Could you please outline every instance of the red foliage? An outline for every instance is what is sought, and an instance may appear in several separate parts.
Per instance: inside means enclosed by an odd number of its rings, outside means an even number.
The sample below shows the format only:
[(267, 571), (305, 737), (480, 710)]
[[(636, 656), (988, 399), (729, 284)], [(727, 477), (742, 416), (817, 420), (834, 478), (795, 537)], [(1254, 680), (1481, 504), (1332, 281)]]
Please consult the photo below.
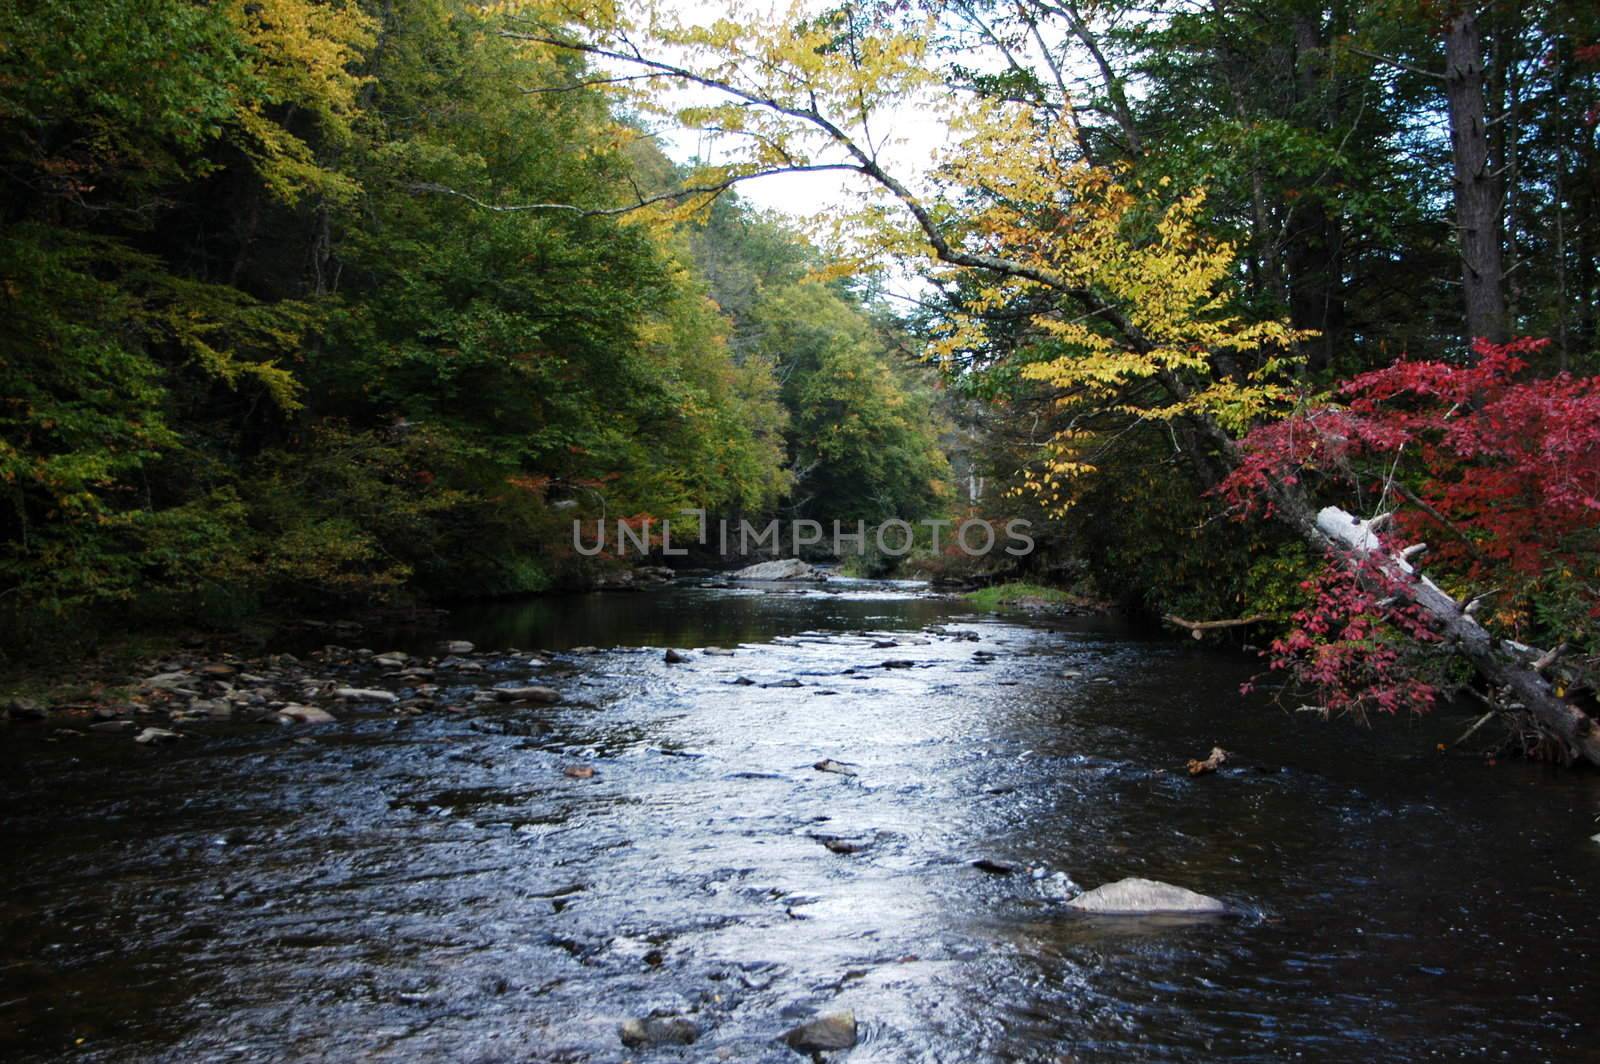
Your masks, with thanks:
[[(1498, 346), (1479, 340), (1475, 365), (1404, 361), (1354, 377), (1339, 389), (1349, 405), (1323, 408), (1254, 430), (1241, 444), (1242, 462), (1217, 491), (1243, 510), (1270, 509), (1269, 485), (1276, 480), (1293, 483), (1309, 469), (1357, 487), (1403, 463), (1415, 493), (1460, 534), (1438, 536), (1437, 519), (1420, 509), (1400, 511), (1400, 529), (1411, 537), (1437, 539), (1434, 558), (1473, 580), (1510, 569), (1529, 576), (1567, 558), (1573, 539), (1600, 527), (1600, 378), (1562, 375), (1543, 379), (1519, 380), (1527, 365), (1520, 356), (1542, 348), (1548, 341), (1522, 339)], [(1365, 479), (1357, 463), (1374, 459)]]
[[(1372, 491), (1381, 506), (1393, 507), (1392, 484), (1404, 483), (1424, 505), (1399, 508), (1396, 529), (1406, 542), (1425, 539), (1433, 545), (1430, 563), (1469, 583), (1492, 579), (1497, 585), (1530, 587), (1546, 573), (1591, 568), (1600, 528), (1600, 377), (1524, 379), (1525, 357), (1548, 342), (1523, 338), (1501, 346), (1478, 341), (1473, 365), (1408, 360), (1354, 377), (1338, 389), (1346, 405), (1324, 407), (1255, 430), (1241, 443), (1241, 461), (1217, 492), (1245, 513), (1271, 510), (1270, 486), (1314, 475), (1319, 486)], [(1290, 667), (1323, 690), (1330, 708), (1351, 708), (1358, 701), (1391, 711), (1401, 704), (1430, 702), (1432, 693), (1403, 678), (1399, 650), (1382, 639), (1375, 623), (1397, 635), (1428, 639), (1421, 617), (1378, 603), (1376, 573), (1335, 565), (1307, 585), (1316, 603), (1295, 617), (1293, 630), (1273, 646), (1273, 668)]]
[(1374, 562), (1354, 567), (1331, 565), (1301, 585), (1313, 598), (1312, 604), (1294, 614), (1289, 631), (1266, 650), (1272, 670), (1291, 670), (1297, 681), (1315, 687), (1324, 709), (1331, 714), (1352, 713), (1359, 716), (1371, 708), (1390, 714), (1405, 708), (1420, 713), (1431, 707), (1438, 693), (1432, 685), (1418, 678), (1407, 661), (1413, 643), (1432, 643), (1439, 639), (1429, 626), (1425, 612), (1415, 605), (1384, 604), (1382, 600), (1395, 588)]

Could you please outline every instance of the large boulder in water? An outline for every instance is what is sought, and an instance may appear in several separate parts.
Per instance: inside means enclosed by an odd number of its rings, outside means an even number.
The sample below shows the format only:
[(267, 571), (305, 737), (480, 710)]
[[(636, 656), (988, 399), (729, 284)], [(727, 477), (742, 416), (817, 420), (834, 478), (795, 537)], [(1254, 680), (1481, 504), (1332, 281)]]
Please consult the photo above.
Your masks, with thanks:
[(821, 576), (811, 565), (798, 559), (780, 559), (751, 565), (729, 574), (735, 579), (748, 580), (765, 580), (769, 581), (817, 579)]
[(1171, 884), (1140, 878), (1126, 878), (1085, 892), (1066, 904), (1070, 907), (1086, 913), (1105, 915), (1146, 915), (1169, 914), (1223, 915), (1231, 910), (1220, 900)]

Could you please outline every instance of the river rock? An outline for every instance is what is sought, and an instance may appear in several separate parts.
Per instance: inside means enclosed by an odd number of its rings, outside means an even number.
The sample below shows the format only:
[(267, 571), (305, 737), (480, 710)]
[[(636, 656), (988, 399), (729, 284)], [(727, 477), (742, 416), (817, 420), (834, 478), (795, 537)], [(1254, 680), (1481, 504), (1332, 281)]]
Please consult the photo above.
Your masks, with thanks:
[(364, 689), (343, 687), (335, 689), (334, 694), (337, 698), (350, 701), (363, 701), (392, 703), (398, 701), (398, 696), (392, 692), (379, 689)]
[(798, 559), (779, 559), (754, 564), (738, 570), (729, 575), (736, 579), (769, 581), (815, 579), (819, 574), (811, 565)]
[(182, 738), (180, 733), (166, 729), (154, 727), (146, 727), (135, 738), (135, 742), (141, 744), (151, 744), (175, 741)]
[(10, 701), (7, 707), (7, 715), (13, 720), (41, 720), (46, 718), (47, 712), (42, 704), (34, 700), (23, 698), (17, 698)]
[(561, 695), (556, 689), (545, 686), (514, 686), (494, 688), (492, 692), (494, 698), (503, 701), (531, 701), (547, 703), (553, 703), (561, 701)]
[(281, 724), (322, 724), (335, 722), (336, 718), (331, 714), (317, 707), (294, 704), (290, 704), (279, 710), (275, 716), (276, 721)]
[(702, 653), (709, 656), (733, 656), (736, 652), (731, 649), (719, 647), (707, 647), (702, 650)]
[(1106, 915), (1186, 914), (1226, 914), (1230, 909), (1220, 900), (1174, 885), (1136, 877), (1130, 877), (1093, 889), (1069, 901), (1067, 905), (1082, 912)]
[(443, 643), (443, 649), (448, 654), (454, 655), (471, 654), (475, 649), (475, 644), (469, 641), (461, 640), (453, 640)]
[(842, 1010), (823, 1014), (812, 1020), (791, 1029), (783, 1035), (783, 1041), (791, 1048), (801, 1052), (812, 1052), (848, 1049), (854, 1047), (857, 1041), (857, 1022), (852, 1010)]
[(667, 649), (664, 655), (664, 662), (670, 664), (675, 664), (684, 663), (690, 660), (688, 656), (674, 649)]
[(643, 1019), (628, 1019), (618, 1026), (619, 1035), (624, 1045), (630, 1048), (641, 1048), (656, 1045), (672, 1044), (689, 1045), (696, 1041), (700, 1032), (693, 1022), (683, 1017), (652, 1017)]

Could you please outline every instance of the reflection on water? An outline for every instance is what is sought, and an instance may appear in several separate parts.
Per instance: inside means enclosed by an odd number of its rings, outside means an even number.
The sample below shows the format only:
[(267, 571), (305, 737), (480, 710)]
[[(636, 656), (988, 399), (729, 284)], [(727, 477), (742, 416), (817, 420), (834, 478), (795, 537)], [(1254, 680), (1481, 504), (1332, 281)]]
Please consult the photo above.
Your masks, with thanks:
[[(691, 1016), (702, 1033), (694, 1047), (649, 1049), (649, 1060), (796, 1060), (773, 1036), (819, 1009), (853, 1007), (864, 1026), (850, 1061), (1590, 1058), (1582, 1025), (1600, 988), (1593, 914), (1600, 848), (1587, 841), (1600, 788), (1590, 774), (1443, 761), (1431, 749), (1453, 720), (1367, 732), (1318, 724), (1236, 695), (1250, 664), (1080, 621), (1058, 630), (960, 615), (960, 605), (892, 589), (794, 595), (678, 589), (669, 593), (582, 596), (455, 615), (447, 635), (519, 648), (745, 645), (737, 654), (666, 666), (658, 649), (557, 657), (565, 704), (397, 719), (377, 713), (311, 732), (237, 727), (160, 751), (109, 742), (45, 745), (18, 727), (5, 749), (0, 1047), (19, 1059), (279, 1059), (620, 1060), (617, 1021), (658, 1011)], [(1068, 890), (1128, 875), (1165, 879), (1230, 900), (1251, 915), (1221, 922), (1089, 921), (1062, 908)], [(1223, 774), (1191, 781), (1181, 765), (1219, 742), (1237, 755)], [(823, 757), (850, 763), (855, 777), (813, 770)], [(980, 857), (1017, 869), (1000, 876), (971, 867)], [(597, 769), (592, 780), (564, 776), (577, 763)]]
[(874, 628), (916, 628), (963, 612), (958, 601), (917, 593), (919, 585), (837, 580), (825, 585), (744, 584), (730, 589), (682, 585), (652, 592), (598, 592), (532, 598), (515, 602), (462, 607), (451, 612), (451, 632), (467, 632), (484, 646), (563, 649), (582, 646), (731, 646), (743, 642), (762, 642), (806, 628), (838, 631)]

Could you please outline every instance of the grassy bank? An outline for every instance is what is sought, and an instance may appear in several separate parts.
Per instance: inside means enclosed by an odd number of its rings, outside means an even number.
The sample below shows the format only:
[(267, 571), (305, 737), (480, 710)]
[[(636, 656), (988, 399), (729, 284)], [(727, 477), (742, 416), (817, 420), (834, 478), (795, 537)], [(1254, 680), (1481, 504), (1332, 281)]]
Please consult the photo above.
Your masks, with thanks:
[(1103, 608), (1103, 604), (1062, 589), (1023, 582), (1007, 582), (964, 594), (963, 598), (975, 608), (989, 613), (1007, 610), (1048, 610), (1053, 609), (1098, 610)]

